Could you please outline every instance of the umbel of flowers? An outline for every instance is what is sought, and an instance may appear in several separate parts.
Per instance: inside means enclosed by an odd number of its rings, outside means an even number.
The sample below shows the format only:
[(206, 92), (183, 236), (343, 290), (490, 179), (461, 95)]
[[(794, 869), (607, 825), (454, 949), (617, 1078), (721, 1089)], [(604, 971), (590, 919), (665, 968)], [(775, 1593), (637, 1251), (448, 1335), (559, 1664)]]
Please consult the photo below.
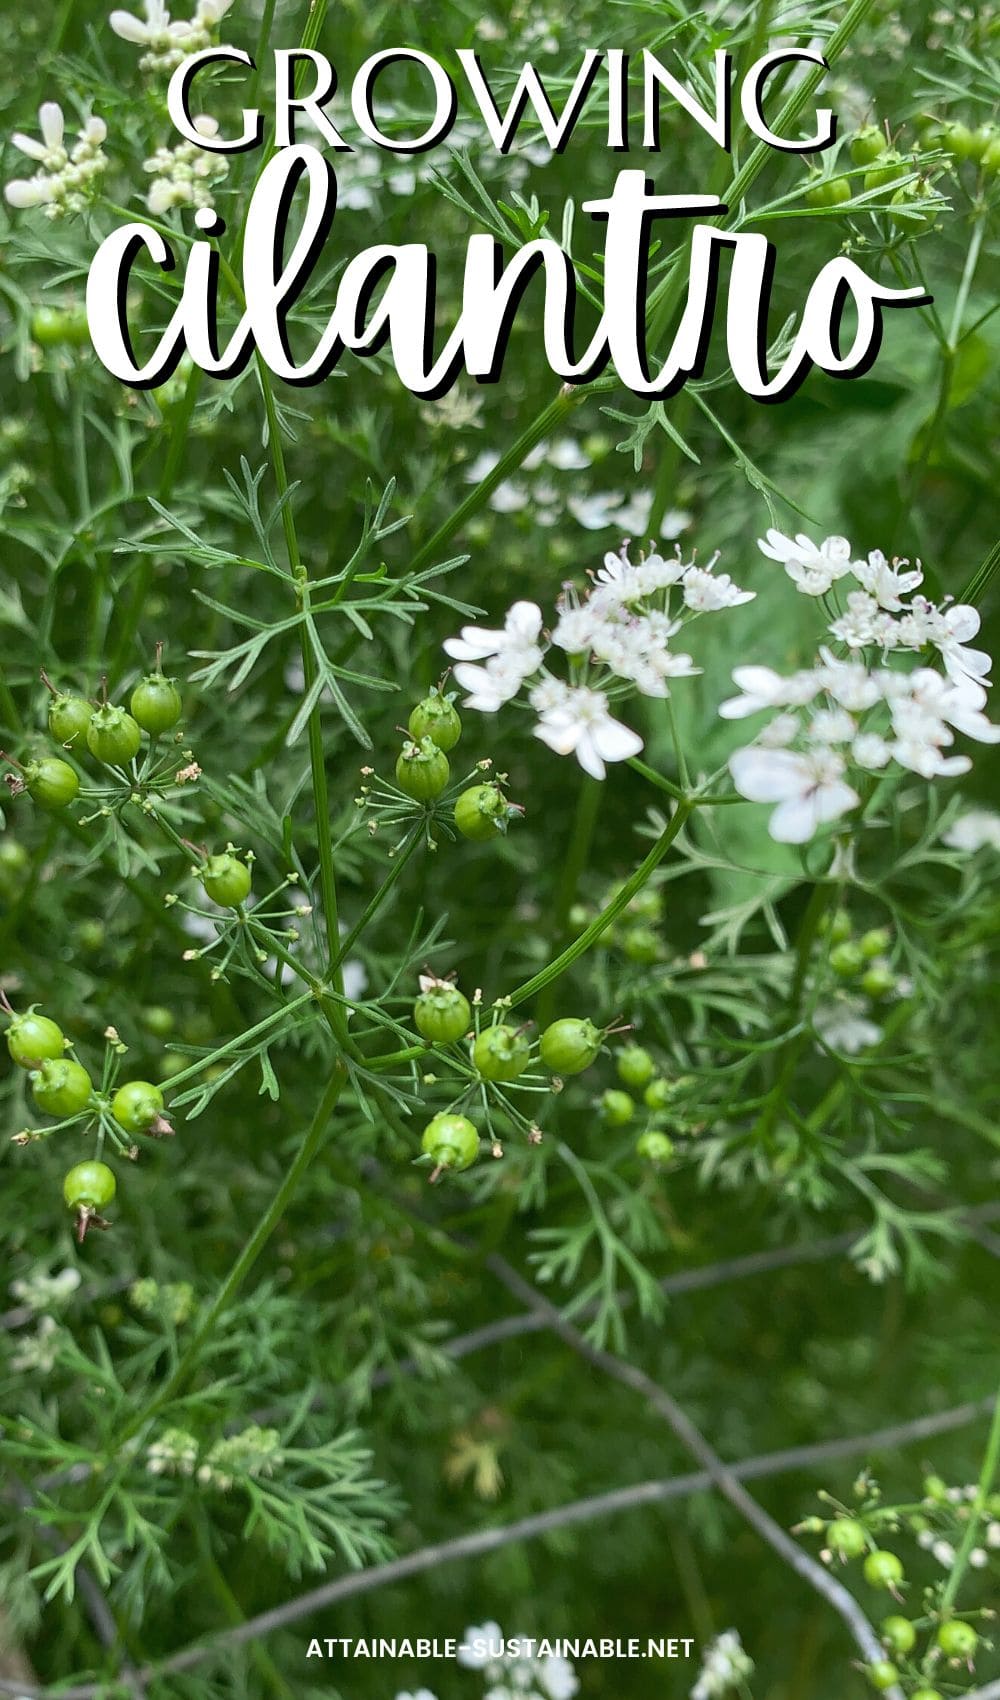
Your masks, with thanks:
[[(464, 705), (489, 713), (515, 698), (529, 679), (528, 703), (536, 716), (535, 734), (558, 754), (574, 754), (586, 773), (603, 780), (607, 763), (630, 759), (644, 747), (640, 736), (610, 715), (610, 701), (635, 692), (658, 699), (670, 696), (671, 681), (700, 673), (690, 654), (672, 647), (672, 640), (698, 615), (717, 612), (752, 600), (755, 593), (739, 589), (728, 575), (714, 573), (714, 559), (704, 566), (653, 553), (632, 564), (624, 546), (620, 554), (608, 553), (585, 594), (567, 584), (557, 604), (557, 621), (543, 639), (543, 615), (536, 603), (521, 601), (509, 608), (502, 631), (469, 626), (443, 646), (455, 662), (454, 679), (468, 694)], [(565, 667), (564, 677), (553, 672), (547, 662), (561, 651)]]
[[(737, 792), (749, 800), (774, 805), (768, 829), (777, 841), (803, 844), (821, 827), (860, 806), (863, 779), (897, 768), (928, 778), (962, 775), (972, 766), (968, 755), (951, 751), (957, 733), (984, 743), (1000, 741), (1000, 728), (985, 715), (991, 659), (970, 644), (981, 624), (975, 608), (947, 601), (939, 605), (920, 594), (921, 568), (874, 551), (857, 560), (847, 539), (831, 536), (818, 545), (802, 534), (791, 539), (772, 529), (758, 547), (783, 567), (799, 592), (823, 600), (830, 617), (812, 666), (785, 675), (762, 663), (739, 666), (732, 676), (741, 693), (720, 704), (720, 716), (735, 720), (774, 710), (755, 741), (733, 752), (728, 765)], [(587, 773), (603, 780), (607, 764), (635, 757), (643, 747), (639, 735), (612, 715), (611, 705), (634, 693), (666, 699), (675, 680), (700, 673), (691, 655), (672, 643), (698, 615), (732, 609), (754, 598), (714, 566), (652, 553), (632, 562), (626, 547), (607, 556), (585, 593), (565, 585), (549, 632), (537, 604), (521, 600), (509, 609), (501, 630), (468, 626), (445, 644), (467, 706), (491, 714), (523, 691), (536, 717), (535, 734), (558, 754), (574, 754)], [(561, 651), (560, 674), (551, 664)]]
[(41, 140), (16, 132), (11, 137), (12, 146), (36, 164), (32, 177), (8, 181), (4, 191), (7, 202), (15, 208), (42, 208), (47, 217), (54, 218), (82, 210), (91, 198), (98, 179), (106, 168), (107, 159), (101, 148), (108, 134), (104, 120), (92, 116), (86, 120), (75, 143), (67, 135), (63, 111), (56, 102), (44, 102), (38, 111)]
[[(768, 827), (776, 841), (807, 842), (822, 823), (838, 819), (860, 804), (859, 784), (865, 777), (898, 767), (928, 779), (964, 774), (972, 765), (967, 754), (952, 752), (956, 732), (981, 742), (998, 742), (1000, 729), (984, 715), (991, 658), (969, 644), (979, 631), (980, 618), (974, 607), (954, 603), (937, 605), (918, 593), (923, 571), (875, 550), (857, 561), (846, 538), (830, 537), (818, 546), (802, 535), (792, 540), (773, 530), (759, 546), (766, 556), (782, 563), (800, 593), (832, 600), (838, 610), (825, 629), (834, 644), (820, 644), (813, 666), (785, 676), (759, 664), (738, 667), (732, 677), (742, 693), (720, 705), (721, 716), (736, 719), (776, 710), (753, 743), (734, 752), (728, 764), (738, 792), (751, 800), (775, 805)], [(913, 663), (934, 657), (945, 669)]]
[(110, 15), (109, 22), (113, 31), (123, 39), (145, 49), (140, 61), (140, 68), (147, 72), (170, 73), (189, 55), (202, 50), (212, 44), (215, 28), (233, 4), (233, 0), (199, 0), (191, 19), (173, 20), (162, 0), (144, 0), (141, 17), (125, 10), (115, 10)]

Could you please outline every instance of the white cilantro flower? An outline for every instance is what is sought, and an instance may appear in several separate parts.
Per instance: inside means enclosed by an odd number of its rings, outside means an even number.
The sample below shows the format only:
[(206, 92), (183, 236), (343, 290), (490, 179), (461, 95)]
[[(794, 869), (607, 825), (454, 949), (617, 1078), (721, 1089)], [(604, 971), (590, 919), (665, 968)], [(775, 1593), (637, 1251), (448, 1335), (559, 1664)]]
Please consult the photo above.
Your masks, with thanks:
[(862, 999), (846, 995), (833, 1003), (822, 1005), (816, 1010), (813, 1020), (815, 1032), (827, 1047), (845, 1055), (852, 1056), (878, 1043), (883, 1035), (883, 1029), (866, 1015), (867, 1006)]
[(550, 1654), (537, 1662), (537, 1673), (540, 1684), (548, 1700), (572, 1700), (580, 1687), (572, 1665), (568, 1660), (558, 1654)]
[(754, 1673), (754, 1664), (743, 1648), (739, 1634), (734, 1630), (726, 1630), (704, 1648), (700, 1674), (690, 1693), (690, 1700), (722, 1700)]
[(851, 546), (846, 538), (839, 536), (828, 537), (818, 546), (802, 533), (792, 539), (772, 528), (768, 530), (765, 540), (758, 540), (758, 547), (765, 556), (781, 563), (799, 591), (812, 596), (826, 595), (835, 582), (851, 571)]
[(584, 687), (567, 687), (559, 701), (552, 702), (550, 694), (544, 687), (531, 693), (531, 704), (540, 714), (534, 733), (557, 754), (574, 754), (585, 772), (598, 779), (605, 779), (607, 764), (629, 759), (643, 748), (640, 736), (609, 715), (607, 696), (602, 692)]
[[(542, 625), (542, 612), (536, 604), (522, 600), (510, 607), (502, 630), (465, 626), (459, 637), (447, 640), (444, 646), (447, 653), (459, 662), (454, 671), (456, 681), (468, 694), (464, 705), (485, 712), (493, 712), (516, 696), (526, 678), (537, 671), (542, 662), (542, 651), (538, 642)], [(486, 666), (475, 664), (485, 660)]]
[(760, 665), (744, 665), (733, 670), (732, 678), (742, 694), (722, 702), (718, 711), (721, 717), (729, 719), (740, 719), (769, 708), (806, 705), (818, 695), (821, 688), (821, 677), (814, 671), (802, 671), (786, 678), (777, 673), (774, 669)]
[(878, 771), (887, 766), (892, 757), (892, 749), (887, 740), (876, 732), (862, 732), (854, 738), (851, 749), (852, 756), (859, 766), (870, 771)]
[(777, 842), (802, 843), (808, 841), (822, 824), (835, 820), (856, 806), (861, 799), (844, 777), (846, 765), (843, 756), (827, 746), (817, 746), (804, 752), (748, 746), (734, 752), (729, 759), (729, 766), (737, 791), (751, 801), (777, 804), (769, 820), (768, 831)]
[(919, 563), (908, 571), (903, 570), (909, 567), (909, 561), (896, 559), (890, 563), (882, 551), (873, 549), (865, 562), (855, 561), (850, 569), (856, 579), (884, 610), (898, 612), (903, 606), (902, 598), (922, 584), (923, 576)]
[(216, 27), (233, 4), (233, 0), (200, 0), (191, 19), (173, 21), (164, 0), (143, 0), (141, 17), (126, 10), (113, 10), (109, 17), (110, 28), (123, 40), (146, 49), (140, 60), (140, 68), (145, 72), (170, 73), (188, 56), (211, 45)]
[(462, 1644), (457, 1651), (457, 1662), (465, 1668), (485, 1671), (498, 1677), (503, 1668), (499, 1662), (503, 1655), (505, 1638), (499, 1625), (493, 1620), (479, 1626), (471, 1626), (466, 1629)]
[(755, 598), (757, 592), (741, 590), (734, 582), (729, 574), (715, 575), (710, 566), (703, 568), (692, 566), (685, 571), (683, 580), (685, 605), (696, 612), (713, 612), (743, 604)]
[(880, 610), (876, 599), (865, 591), (853, 591), (848, 594), (846, 612), (828, 626), (828, 631), (851, 649), (861, 649), (878, 642), (881, 628)]
[(973, 853), (984, 847), (1000, 850), (1000, 814), (987, 809), (971, 809), (960, 815), (942, 835), (941, 842), (950, 848)]
[[(226, 158), (206, 150), (187, 140), (182, 140), (174, 148), (160, 147), (144, 164), (144, 170), (154, 177), (147, 195), (147, 206), (154, 215), (161, 215), (174, 207), (187, 206), (209, 208), (213, 206), (212, 187), (229, 173), (229, 163)], [(192, 120), (195, 130), (209, 141), (220, 131), (218, 121), (206, 115), (199, 115)]]
[(816, 743), (832, 745), (851, 742), (857, 729), (854, 721), (849, 713), (841, 707), (830, 709), (818, 709), (809, 722), (808, 731), (809, 738)]

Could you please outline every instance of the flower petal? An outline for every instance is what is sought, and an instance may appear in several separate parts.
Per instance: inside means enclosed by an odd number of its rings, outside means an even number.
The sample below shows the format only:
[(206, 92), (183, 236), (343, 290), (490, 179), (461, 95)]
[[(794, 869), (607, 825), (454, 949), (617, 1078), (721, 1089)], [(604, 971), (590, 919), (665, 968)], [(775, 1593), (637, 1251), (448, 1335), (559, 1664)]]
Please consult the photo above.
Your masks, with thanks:
[(56, 102), (44, 102), (39, 110), (39, 121), (44, 141), (49, 149), (57, 149), (62, 146), (64, 134), (64, 119), (61, 107)]
[(147, 45), (152, 33), (150, 26), (126, 11), (122, 10), (115, 10), (110, 15), (108, 20), (112, 31), (122, 39), (136, 45)]
[(808, 765), (803, 757), (793, 752), (748, 746), (732, 753), (728, 763), (736, 788), (743, 797), (756, 802), (779, 802), (802, 795), (810, 787), (811, 777)]
[(626, 760), (635, 755), (643, 748), (643, 739), (626, 725), (609, 717), (594, 724), (591, 729), (591, 739), (599, 755), (604, 761), (611, 762)]
[(606, 776), (606, 769), (592, 728), (584, 732), (576, 745), (575, 752), (579, 764), (588, 775), (597, 780), (603, 780)]
[(13, 145), (25, 156), (39, 162), (45, 160), (49, 151), (43, 142), (37, 140), (20, 132), (14, 132), (10, 139)]
[(29, 180), (14, 180), (7, 183), (4, 190), (5, 198), (10, 205), (17, 208), (26, 209), (44, 204), (52, 199), (52, 186), (49, 179), (40, 176)]

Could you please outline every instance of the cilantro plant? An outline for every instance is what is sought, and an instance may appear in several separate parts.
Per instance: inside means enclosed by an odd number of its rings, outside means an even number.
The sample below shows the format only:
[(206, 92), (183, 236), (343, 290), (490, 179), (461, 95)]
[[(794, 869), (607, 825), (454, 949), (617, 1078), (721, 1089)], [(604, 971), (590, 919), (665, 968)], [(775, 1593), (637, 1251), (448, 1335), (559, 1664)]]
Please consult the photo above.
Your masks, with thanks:
[[(0, 645), (0, 944), (5, 1308), (0, 1316), (0, 1694), (98, 1697), (574, 1695), (943, 1700), (1000, 1694), (995, 1612), (1000, 1532), (996, 1333), (995, 917), (997, 720), (990, 711), (997, 399), (998, 82), (991, 11), (912, 4), (592, 4), (345, 8), (205, 0), (176, 18), (157, 0), (107, 17), (65, 1), (9, 11), (4, 69)], [(505, 110), (528, 59), (559, 107), (594, 41), (655, 53), (704, 108), (717, 49), (742, 72), (789, 41), (828, 62), (778, 68), (769, 85), (776, 133), (808, 138), (819, 99), (839, 114), (836, 145), (809, 155), (768, 147), (734, 114), (731, 153), (666, 96), (657, 144), (632, 153), (658, 180), (722, 197), (721, 232), (763, 231), (779, 250), (768, 336), (771, 370), (788, 355), (807, 282), (837, 253), (929, 301), (888, 323), (879, 361), (847, 384), (815, 371), (792, 400), (762, 408), (735, 385), (717, 337), (696, 380), (649, 404), (610, 374), (558, 389), (538, 353), (542, 297), (527, 288), (499, 380), (415, 401), (383, 348), (310, 388), (282, 384), (261, 359), (222, 379), (185, 357), (157, 387), (128, 390), (95, 359), (83, 310), (89, 261), (110, 231), (139, 219), (185, 255), (211, 245), (224, 343), (243, 314), (240, 255), (252, 190), (277, 143), (223, 155), (178, 136), (166, 114), (167, 82), (187, 55), (227, 43), (254, 59), (202, 79), (201, 136), (234, 135), (244, 106), (269, 110), (276, 48), (326, 52), (344, 74), (404, 38), (439, 59), (475, 48)], [(444, 148), (409, 154), (372, 146), (333, 100), (352, 151), (335, 152), (339, 233), (290, 314), (290, 338), (314, 343), (353, 245), (435, 239), (442, 317), (462, 293), (450, 256), (485, 229), (509, 258), (545, 232), (572, 254), (586, 312), (598, 306), (604, 263), (580, 209), (612, 182), (606, 89), (596, 88), (564, 152), (553, 151), (529, 102), (506, 154), (464, 106)], [(410, 1646), (418, 1636), (502, 1642), (497, 1623), (525, 1638), (690, 1638), (694, 1652), (609, 1666), (556, 1651), (475, 1650), (441, 1663)], [(647, 344), (662, 350), (683, 316), (691, 231), (661, 223), (650, 259)], [(139, 348), (154, 346), (178, 305), (183, 278), (144, 256), (126, 304)], [(385, 126), (419, 132), (425, 86), (398, 66), (380, 84)], [(397, 1640), (397, 1656), (347, 1658), (343, 1641)]]

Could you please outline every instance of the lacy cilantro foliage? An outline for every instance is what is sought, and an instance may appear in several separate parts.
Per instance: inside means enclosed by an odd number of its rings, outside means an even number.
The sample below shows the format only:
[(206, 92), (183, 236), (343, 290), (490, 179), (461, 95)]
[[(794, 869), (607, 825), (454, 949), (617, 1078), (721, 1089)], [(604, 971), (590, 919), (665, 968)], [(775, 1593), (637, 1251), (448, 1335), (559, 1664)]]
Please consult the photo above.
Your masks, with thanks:
[[(0, 731), (4, 765), (0, 873), (4, 1244), (0, 1693), (195, 1700), (266, 1695), (570, 1700), (576, 1694), (945, 1700), (999, 1692), (1000, 1423), (995, 1416), (997, 720), (989, 706), (996, 564), (998, 84), (992, 11), (854, 0), (804, 8), (556, 5), (339, 8), (202, 1), (173, 18), (160, 0), (104, 16), (69, 3), (10, 12), (5, 94)], [(524, 292), (502, 380), (415, 402), (381, 353), (311, 389), (280, 386), (263, 365), (211, 381), (186, 358), (159, 388), (125, 390), (92, 355), (83, 303), (89, 260), (112, 229), (145, 218), (183, 255), (219, 213), (220, 347), (241, 319), (238, 252), (251, 190), (270, 147), (224, 156), (179, 137), (165, 117), (166, 82), (186, 55), (223, 42), (250, 54), (259, 71), (198, 75), (199, 135), (237, 134), (244, 104), (270, 111), (275, 48), (303, 44), (347, 71), (404, 37), (440, 59), (474, 46), (504, 111), (529, 58), (561, 109), (590, 42), (653, 50), (705, 107), (716, 48), (742, 70), (788, 42), (825, 53), (829, 71), (776, 70), (767, 97), (778, 127), (808, 137), (820, 100), (839, 114), (835, 147), (800, 156), (760, 145), (736, 111), (731, 157), (665, 94), (658, 147), (628, 157), (677, 192), (714, 187), (724, 232), (763, 231), (780, 250), (770, 316), (770, 371), (788, 356), (808, 281), (841, 252), (886, 287), (927, 290), (931, 304), (889, 319), (878, 364), (848, 384), (814, 373), (791, 401), (761, 408), (733, 383), (719, 344), (684, 391), (648, 406), (609, 377), (558, 390), (541, 357), (541, 294)], [(314, 347), (349, 252), (434, 230), (441, 323), (454, 319), (467, 236), (488, 230), (508, 259), (546, 231), (573, 253), (586, 318), (604, 283), (582, 205), (614, 179), (601, 83), (563, 154), (553, 154), (529, 105), (506, 155), (465, 105), (445, 149), (398, 156), (358, 135), (342, 102), (337, 238), (290, 315), (291, 343)], [(650, 264), (648, 347), (662, 359), (683, 314), (689, 228), (661, 220)], [(692, 1638), (693, 1656), (617, 1663), (501, 1646), (509, 1638)], [(311, 1636), (462, 1638), (457, 1660), (306, 1660)], [(128, 306), (138, 350), (153, 348), (176, 309), (183, 278), (137, 260)], [(411, 136), (426, 118), (426, 84), (397, 66), (380, 83), (381, 122)]]

